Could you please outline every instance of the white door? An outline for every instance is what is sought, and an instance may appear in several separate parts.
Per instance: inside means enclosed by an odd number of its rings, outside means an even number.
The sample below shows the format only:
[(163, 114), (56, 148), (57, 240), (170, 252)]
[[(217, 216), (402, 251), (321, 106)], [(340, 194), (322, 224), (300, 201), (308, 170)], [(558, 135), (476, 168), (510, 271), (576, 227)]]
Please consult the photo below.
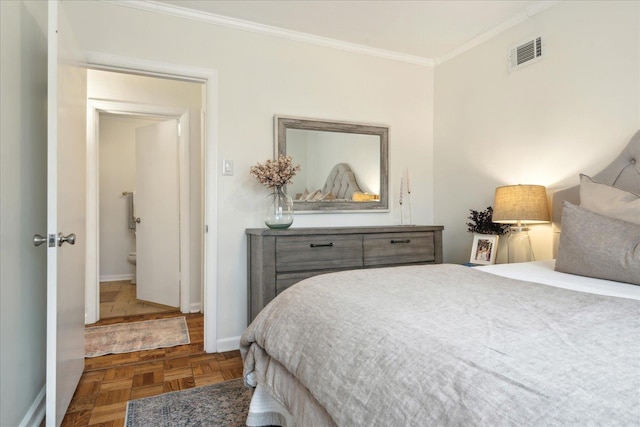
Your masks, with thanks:
[(136, 252), (137, 298), (142, 300), (174, 307), (180, 306), (180, 245), (179, 222), (179, 161), (177, 120), (171, 120), (136, 129), (136, 176), (135, 203), (136, 215), (140, 220), (136, 227)]
[(72, 53), (72, 35), (63, 15), (63, 4), (50, 0), (48, 23), (48, 121), (47, 136), (48, 142), (47, 179), (47, 335), (46, 414), (46, 427), (60, 426), (84, 368), (84, 270), (85, 214), (86, 70), (78, 66)]

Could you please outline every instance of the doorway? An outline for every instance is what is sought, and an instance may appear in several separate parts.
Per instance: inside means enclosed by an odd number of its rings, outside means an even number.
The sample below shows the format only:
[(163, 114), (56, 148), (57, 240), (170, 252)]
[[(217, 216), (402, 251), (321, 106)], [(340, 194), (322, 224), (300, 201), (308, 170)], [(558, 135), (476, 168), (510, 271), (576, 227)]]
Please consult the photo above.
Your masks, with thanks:
[[(217, 214), (216, 192), (218, 167), (216, 151), (217, 143), (217, 115), (218, 79), (216, 70), (98, 53), (90, 53), (85, 57), (90, 72), (111, 71), (115, 73), (145, 77), (160, 77), (174, 81), (199, 82), (201, 90), (201, 102), (199, 114), (192, 116), (191, 127), (198, 123), (197, 127), (201, 132), (201, 146), (195, 147), (200, 154), (199, 170), (192, 182), (198, 182), (197, 188), (191, 187), (190, 200), (199, 199), (200, 207), (196, 221), (191, 221), (193, 231), (196, 239), (192, 241), (192, 246), (201, 248), (202, 252), (196, 268), (201, 274), (200, 280), (192, 281), (192, 287), (202, 298), (199, 304), (191, 305), (191, 312), (201, 311), (204, 315), (204, 350), (209, 353), (218, 351), (217, 334)], [(95, 286), (88, 286), (85, 293), (87, 310), (85, 324), (96, 320), (98, 303)], [(105, 92), (98, 95), (97, 99), (124, 99), (130, 93), (126, 90), (118, 92), (110, 85)], [(93, 105), (88, 105), (87, 114), (88, 123), (94, 122), (100, 108), (104, 107), (107, 112), (111, 106), (96, 100)], [(95, 265), (98, 254), (97, 240), (88, 242), (87, 259), (87, 267)], [(88, 133), (88, 159), (90, 163), (96, 161), (95, 135), (90, 129)], [(97, 227), (97, 206), (87, 206), (87, 228)], [(87, 284), (96, 279), (98, 273), (87, 268)], [(96, 190), (97, 179), (87, 181), (88, 194)], [(152, 113), (156, 113), (158, 102), (154, 99), (146, 105), (152, 109)], [(194, 174), (194, 166), (191, 162), (191, 173)], [(133, 107), (129, 113), (136, 113)], [(192, 209), (191, 214), (197, 213)]]
[[(189, 247), (189, 234), (181, 235), (179, 217), (180, 181), (189, 178), (179, 174), (179, 161), (180, 137), (178, 133), (179, 120), (155, 117), (110, 113), (99, 113), (98, 147), (99, 203), (99, 319), (172, 311), (179, 311), (181, 288), (180, 274), (181, 266), (180, 260), (181, 246)], [(182, 198), (187, 214), (190, 208), (186, 198)]]
[[(177, 168), (179, 179), (177, 190), (179, 197), (179, 232), (179, 245), (169, 244), (164, 249), (169, 248), (179, 254), (179, 272), (167, 273), (163, 276), (180, 285), (171, 292), (180, 300), (172, 303), (185, 313), (202, 311), (203, 267), (202, 258), (204, 250), (200, 231), (204, 228), (202, 175), (204, 171), (202, 166), (203, 148), (200, 116), (203, 103), (203, 83), (99, 70), (88, 70), (88, 144), (87, 275), (86, 324), (99, 320), (99, 281), (125, 279), (140, 267), (129, 262), (127, 254), (134, 253), (137, 240), (127, 224), (127, 213), (122, 210), (131, 199), (124, 195), (133, 192), (135, 170), (140, 168), (131, 167), (127, 173), (123, 165), (136, 159), (134, 127), (143, 128), (145, 124), (166, 122), (178, 133), (178, 147), (174, 150), (173, 167)], [(112, 120), (116, 117), (121, 123), (139, 121), (130, 131), (127, 154), (122, 141), (111, 163), (115, 165), (117, 177), (108, 189), (102, 184), (111, 180), (101, 172), (101, 118)], [(100, 263), (109, 259), (102, 237), (110, 239), (118, 235), (121, 241), (116, 270), (103, 271)], [(117, 206), (118, 213), (101, 222), (101, 215), (107, 213), (98, 202), (105, 197), (102, 192), (107, 190)], [(158, 277), (155, 271), (163, 268), (167, 262), (156, 259), (146, 264), (146, 276)], [(160, 214), (148, 215), (143, 224), (138, 224), (147, 236), (160, 225), (151, 221)], [(155, 151), (145, 154), (145, 160), (153, 159), (143, 165), (148, 168), (161, 160), (154, 158)], [(120, 222), (116, 231), (103, 227), (103, 221)], [(129, 174), (128, 184), (122, 177)], [(148, 268), (153, 263), (157, 268)], [(116, 139), (124, 137), (116, 134)], [(155, 208), (164, 211), (164, 207)]]

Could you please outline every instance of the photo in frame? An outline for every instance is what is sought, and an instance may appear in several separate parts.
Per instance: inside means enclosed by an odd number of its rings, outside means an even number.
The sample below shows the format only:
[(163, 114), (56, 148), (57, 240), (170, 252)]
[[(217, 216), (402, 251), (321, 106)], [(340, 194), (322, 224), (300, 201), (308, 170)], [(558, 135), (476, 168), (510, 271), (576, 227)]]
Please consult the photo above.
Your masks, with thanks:
[(494, 264), (496, 260), (498, 247), (498, 235), (493, 235), (475, 234), (473, 241), (470, 259), (470, 263), (475, 264), (487, 265)]

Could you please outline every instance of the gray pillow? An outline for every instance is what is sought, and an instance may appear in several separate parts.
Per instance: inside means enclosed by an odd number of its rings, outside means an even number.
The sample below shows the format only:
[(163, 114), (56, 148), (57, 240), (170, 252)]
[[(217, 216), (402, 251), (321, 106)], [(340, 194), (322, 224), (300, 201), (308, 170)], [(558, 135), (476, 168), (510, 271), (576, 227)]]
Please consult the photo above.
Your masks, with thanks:
[(640, 225), (601, 215), (565, 201), (563, 205), (562, 220), (562, 227), (555, 269), (562, 272), (640, 285)]
[(596, 182), (586, 175), (580, 174), (580, 206), (599, 214), (619, 219), (637, 224), (640, 224), (640, 195), (604, 184)]

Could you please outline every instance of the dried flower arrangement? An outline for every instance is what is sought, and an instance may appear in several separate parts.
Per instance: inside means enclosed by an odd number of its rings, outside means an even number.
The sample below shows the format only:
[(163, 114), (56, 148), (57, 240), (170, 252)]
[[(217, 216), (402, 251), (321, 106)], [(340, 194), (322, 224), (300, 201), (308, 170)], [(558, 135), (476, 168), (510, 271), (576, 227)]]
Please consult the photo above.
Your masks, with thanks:
[(493, 208), (490, 206), (483, 211), (470, 210), (470, 216), (466, 218), (472, 221), (465, 224), (468, 226), (468, 232), (482, 234), (487, 234), (502, 235), (506, 233), (509, 227), (507, 224), (494, 223), (492, 220)]
[(250, 168), (250, 174), (256, 178), (259, 182), (269, 188), (280, 187), (290, 183), (292, 179), (300, 169), (300, 165), (293, 165), (291, 156), (280, 155), (277, 160), (267, 160), (264, 164), (258, 163)]

